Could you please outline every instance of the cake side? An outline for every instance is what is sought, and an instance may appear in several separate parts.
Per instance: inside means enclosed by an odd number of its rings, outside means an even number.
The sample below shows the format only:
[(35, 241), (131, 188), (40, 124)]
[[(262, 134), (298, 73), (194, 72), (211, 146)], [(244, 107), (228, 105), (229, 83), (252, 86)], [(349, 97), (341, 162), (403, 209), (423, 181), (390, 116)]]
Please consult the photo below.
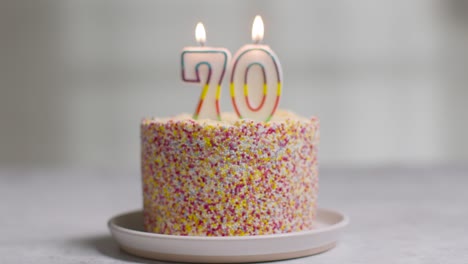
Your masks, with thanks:
[(317, 157), (317, 145), (319, 141), (319, 123), (317, 118), (306, 119), (285, 111), (278, 111), (277, 116), (268, 123), (230, 118), (230, 114), (225, 115), (222, 121), (196, 121), (187, 116), (181, 116), (170, 119), (144, 119), (141, 124), (142, 166), (144, 208), (144, 223), (147, 231), (164, 234), (215, 236), (257, 235), (292, 232), (312, 229), (315, 214), (318, 184)]

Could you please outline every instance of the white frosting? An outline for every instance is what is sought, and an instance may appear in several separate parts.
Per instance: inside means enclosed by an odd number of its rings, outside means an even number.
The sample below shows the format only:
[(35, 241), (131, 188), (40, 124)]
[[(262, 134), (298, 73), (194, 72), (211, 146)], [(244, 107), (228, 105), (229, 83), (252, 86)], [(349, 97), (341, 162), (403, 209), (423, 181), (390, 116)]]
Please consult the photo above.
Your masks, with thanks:
[[(260, 122), (246, 118), (241, 120), (234, 112), (226, 112), (221, 114), (222, 118), (221, 122), (220, 120), (205, 119), (201, 119), (195, 120), (201, 124), (216, 125), (232, 125), (240, 121), (247, 121)], [(281, 123), (287, 120), (292, 120), (302, 122), (313, 122), (309, 119), (298, 115), (293, 112), (285, 110), (278, 109), (272, 118), (268, 123)], [(187, 113), (183, 113), (173, 117), (163, 118), (151, 118), (144, 120), (151, 122), (160, 122), (164, 123), (170, 121), (176, 121), (193, 120), (193, 116)]]

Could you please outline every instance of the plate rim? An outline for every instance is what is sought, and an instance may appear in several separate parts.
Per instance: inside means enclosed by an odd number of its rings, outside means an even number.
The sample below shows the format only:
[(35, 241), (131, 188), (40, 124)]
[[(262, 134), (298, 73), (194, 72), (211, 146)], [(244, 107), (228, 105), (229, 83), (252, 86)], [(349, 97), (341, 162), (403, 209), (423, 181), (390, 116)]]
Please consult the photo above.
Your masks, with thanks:
[(142, 209), (134, 210), (119, 214), (112, 217), (108, 220), (107, 225), (111, 232), (115, 231), (129, 235), (158, 239), (185, 240), (190, 240), (197, 241), (195, 240), (214, 241), (231, 241), (277, 239), (292, 237), (315, 235), (346, 227), (350, 221), (349, 217), (345, 214), (335, 210), (326, 208), (317, 208), (317, 216), (320, 211), (337, 215), (341, 217), (340, 221), (334, 224), (316, 229), (285, 233), (276, 234), (258, 235), (234, 236), (191, 236), (171, 235), (154, 233), (126, 228), (115, 223), (115, 220), (126, 215), (142, 212)]

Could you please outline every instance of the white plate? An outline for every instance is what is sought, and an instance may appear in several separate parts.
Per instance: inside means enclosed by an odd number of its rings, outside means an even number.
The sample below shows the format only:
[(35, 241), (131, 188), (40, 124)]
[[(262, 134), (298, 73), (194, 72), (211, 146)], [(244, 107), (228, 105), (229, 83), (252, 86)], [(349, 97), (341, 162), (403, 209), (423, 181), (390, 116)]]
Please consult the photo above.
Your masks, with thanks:
[(141, 211), (127, 213), (116, 216), (109, 220), (108, 225), (113, 236), (122, 249), (134, 255), (152, 259), (182, 262), (218, 262), (247, 262), (268, 261), (294, 258), (316, 254), (326, 251), (334, 247), (338, 241), (343, 229), (349, 222), (348, 217), (336, 211), (325, 209), (318, 209), (317, 213), (316, 226), (313, 230), (282, 234), (250, 236), (213, 237), (197, 236), (185, 236), (165, 235), (146, 232), (143, 227), (143, 216)]

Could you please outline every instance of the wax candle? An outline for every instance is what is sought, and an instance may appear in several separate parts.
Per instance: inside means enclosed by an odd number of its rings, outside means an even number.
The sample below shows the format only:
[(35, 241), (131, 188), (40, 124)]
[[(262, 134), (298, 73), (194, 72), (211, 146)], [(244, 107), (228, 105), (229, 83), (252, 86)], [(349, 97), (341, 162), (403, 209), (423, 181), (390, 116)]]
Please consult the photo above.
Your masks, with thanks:
[(196, 39), (200, 46), (198, 47), (185, 47), (182, 52), (181, 56), (182, 74), (182, 80), (186, 82), (201, 84), (202, 90), (197, 107), (193, 116), (194, 119), (208, 119), (221, 120), (220, 106), (219, 101), (221, 93), (221, 84), (229, 63), (231, 56), (230, 52), (226, 48), (205, 47), (206, 37), (206, 33), (202, 23), (198, 23), (195, 31)]
[(238, 50), (233, 59), (230, 81), (231, 98), (235, 111), (240, 118), (246, 118), (261, 121), (269, 121), (274, 114), (278, 106), (280, 98), (282, 86), (282, 70), (277, 56), (269, 46), (260, 44), (263, 38), (264, 30), (263, 22), (260, 16), (256, 16), (252, 28), (252, 39), (255, 44), (249, 44), (242, 47)]

